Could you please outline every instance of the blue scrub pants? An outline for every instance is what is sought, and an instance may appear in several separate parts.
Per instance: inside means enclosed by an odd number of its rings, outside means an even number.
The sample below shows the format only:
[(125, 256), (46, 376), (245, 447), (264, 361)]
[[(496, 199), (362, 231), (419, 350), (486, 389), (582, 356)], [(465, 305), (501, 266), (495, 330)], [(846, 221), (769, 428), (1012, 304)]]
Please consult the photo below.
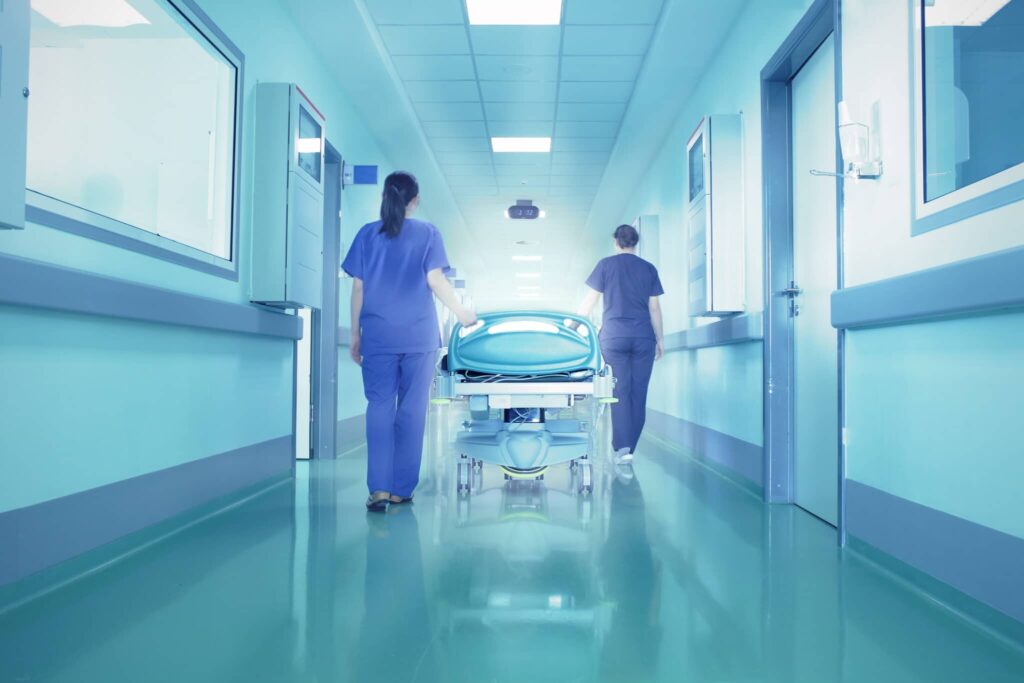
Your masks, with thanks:
[(654, 339), (644, 338), (614, 338), (600, 340), (605, 362), (611, 365), (616, 380), (614, 396), (619, 401), (611, 405), (612, 423), (612, 443), (614, 451), (627, 447), (630, 453), (634, 452), (645, 424), (647, 395), (656, 354), (656, 343)]
[(426, 353), (369, 355), (363, 357), (362, 368), (365, 395), (368, 402), (366, 425), (368, 453), (368, 469), (367, 482), (370, 492), (383, 491), (402, 497), (410, 497), (418, 483), (429, 397), (436, 361), (436, 351)]

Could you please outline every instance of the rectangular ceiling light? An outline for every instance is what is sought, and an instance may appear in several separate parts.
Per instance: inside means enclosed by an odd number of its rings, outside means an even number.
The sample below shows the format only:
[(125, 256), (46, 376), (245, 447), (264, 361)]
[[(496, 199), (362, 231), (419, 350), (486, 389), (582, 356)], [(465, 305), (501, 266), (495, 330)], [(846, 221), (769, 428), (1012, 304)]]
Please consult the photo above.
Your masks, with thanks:
[(113, 28), (119, 28), (150, 23), (142, 14), (124, 0), (89, 0), (89, 2), (73, 2), (66, 0), (32, 0), (30, 8), (60, 27), (91, 26)]
[(1010, 0), (925, 0), (925, 22), (928, 27), (946, 26), (981, 27), (1008, 4)]
[(550, 137), (492, 137), (492, 148), (495, 153), (550, 153), (552, 143)]
[(562, 0), (466, 0), (470, 25), (559, 25), (561, 21)]

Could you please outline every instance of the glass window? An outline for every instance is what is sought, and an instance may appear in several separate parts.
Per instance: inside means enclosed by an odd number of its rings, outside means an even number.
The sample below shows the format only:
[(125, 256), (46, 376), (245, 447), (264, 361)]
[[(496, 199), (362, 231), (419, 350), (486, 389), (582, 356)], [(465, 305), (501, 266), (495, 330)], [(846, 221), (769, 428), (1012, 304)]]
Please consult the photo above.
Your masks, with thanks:
[(1020, 123), (1024, 118), (1024, 0), (988, 0), (984, 2), (968, 2), (964, 0), (921, 0), (923, 39), (925, 201), (931, 201), (1024, 163), (1024, 130)]
[(691, 146), (689, 152), (689, 201), (694, 201), (698, 196), (704, 192), (704, 139), (702, 134)]
[(319, 184), (321, 178), (323, 140), (322, 142), (322, 125), (308, 112), (304, 106), (299, 105), (299, 131), (297, 143), (298, 165)]
[(205, 38), (183, 14), (165, 0), (31, 0), (32, 18), (27, 188), (46, 199), (46, 208), (65, 206), (99, 226), (137, 237), (140, 229), (223, 259), (231, 260), (234, 175), (236, 85), (238, 67)]

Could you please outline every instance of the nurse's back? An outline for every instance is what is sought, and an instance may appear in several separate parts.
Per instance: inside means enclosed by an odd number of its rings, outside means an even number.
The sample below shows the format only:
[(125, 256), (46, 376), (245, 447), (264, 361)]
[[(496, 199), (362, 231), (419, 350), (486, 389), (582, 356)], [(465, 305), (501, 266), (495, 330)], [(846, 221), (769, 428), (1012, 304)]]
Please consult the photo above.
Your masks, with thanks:
[(383, 221), (376, 221), (363, 226), (344, 265), (345, 270), (353, 274), (358, 271), (364, 283), (364, 301), (360, 319), (364, 350), (391, 353), (405, 353), (434, 350), (440, 345), (439, 329), (433, 295), (426, 276), (432, 269), (447, 269), (448, 264), (441, 235), (434, 225), (407, 217), (398, 234), (391, 236), (382, 231)]

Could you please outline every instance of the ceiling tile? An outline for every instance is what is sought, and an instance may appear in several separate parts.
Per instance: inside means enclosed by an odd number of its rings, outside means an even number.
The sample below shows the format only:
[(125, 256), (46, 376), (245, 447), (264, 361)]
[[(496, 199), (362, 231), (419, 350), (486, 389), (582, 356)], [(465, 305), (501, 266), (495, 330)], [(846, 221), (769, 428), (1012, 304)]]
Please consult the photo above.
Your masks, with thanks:
[(467, 175), (494, 175), (494, 166), (489, 162), (486, 164), (452, 164), (446, 163), (442, 164), (442, 169), (447, 176), (452, 177)]
[(587, 56), (563, 56), (561, 78), (565, 81), (621, 81), (632, 80), (637, 77), (642, 60), (641, 56), (608, 56), (591, 55)]
[(561, 82), (559, 89), (559, 101), (568, 103), (587, 102), (624, 103), (631, 97), (634, 87), (634, 81), (627, 81)]
[(474, 26), (470, 27), (473, 49), (476, 55), (525, 55), (558, 56), (561, 37), (561, 28), (557, 26)]
[(496, 167), (515, 165), (520, 166), (528, 165), (547, 169), (551, 162), (551, 154), (521, 153), (502, 153), (493, 155), (493, 162)]
[(552, 154), (552, 164), (599, 165), (602, 167), (607, 161), (610, 155), (606, 152), (556, 152)]
[(553, 177), (558, 176), (586, 177), (594, 175), (601, 175), (604, 171), (604, 162), (596, 165), (589, 163), (563, 163), (556, 162), (551, 164), (551, 173)]
[(485, 137), (478, 138), (436, 138), (432, 139), (430, 144), (435, 152), (491, 152), (491, 144), (489, 139)]
[(428, 121), (422, 123), (424, 130), (429, 138), (455, 138), (466, 137), (473, 138), (488, 137), (487, 131), (483, 121)]
[(537, 82), (481, 80), (480, 87), (483, 98), (486, 102), (555, 102), (558, 85), (555, 81), (547, 82)]
[(650, 44), (654, 27), (649, 25), (632, 26), (628, 25), (616, 25), (612, 26), (566, 26), (563, 47), (563, 55), (645, 55)]
[(455, 191), (453, 190), (458, 197), (494, 197), (499, 194), (499, 190), (496, 188), (466, 188)]
[(620, 0), (566, 0), (565, 21), (566, 25), (575, 24), (652, 24), (657, 23), (663, 2), (663, 0), (631, 0), (627, 3)]
[(447, 177), (449, 186), (453, 189), (472, 189), (476, 188), (481, 189), (497, 189), (497, 181), (495, 177), (473, 176), (462, 176), (458, 177)]
[(462, 0), (366, 0), (366, 5), (377, 24), (455, 24), (464, 25), (465, 19), (463, 12)]
[(468, 56), (457, 55), (455, 56), (395, 56), (392, 60), (402, 80), (471, 80), (475, 78), (472, 59)]
[(557, 137), (553, 140), (552, 147), (553, 151), (609, 151), (613, 148), (615, 141), (615, 137), (599, 138), (569, 138)]
[(555, 116), (555, 106), (554, 102), (531, 103), (527, 102), (487, 102), (484, 107), (488, 121), (552, 121)]
[(554, 126), (551, 121), (520, 121), (489, 121), (488, 126), (491, 136), (496, 137), (551, 137)]
[(555, 81), (558, 77), (558, 58), (549, 56), (485, 56), (476, 56), (476, 62), (478, 75), (481, 80), (496, 81)]
[(488, 152), (436, 152), (435, 155), (439, 163), (446, 168), (449, 165), (490, 165), (492, 154)]
[(464, 26), (441, 26), (419, 25), (417, 26), (379, 26), (380, 34), (390, 54), (394, 56), (409, 55), (461, 55), (470, 53), (470, 47)]
[(557, 121), (555, 128), (556, 137), (613, 137), (617, 136), (619, 125), (619, 121)]
[(559, 120), (564, 121), (620, 121), (625, 111), (625, 103), (559, 103), (557, 114)]
[(422, 121), (479, 121), (484, 119), (482, 105), (478, 102), (465, 102), (461, 103), (419, 103), (414, 106)]
[(406, 81), (405, 86), (410, 98), (414, 103), (425, 102), (460, 102), (479, 101), (479, 91), (477, 83), (472, 80), (463, 80), (461, 81)]
[(589, 175), (587, 176), (551, 176), (549, 182), (550, 188), (596, 188), (600, 185), (601, 175)]

